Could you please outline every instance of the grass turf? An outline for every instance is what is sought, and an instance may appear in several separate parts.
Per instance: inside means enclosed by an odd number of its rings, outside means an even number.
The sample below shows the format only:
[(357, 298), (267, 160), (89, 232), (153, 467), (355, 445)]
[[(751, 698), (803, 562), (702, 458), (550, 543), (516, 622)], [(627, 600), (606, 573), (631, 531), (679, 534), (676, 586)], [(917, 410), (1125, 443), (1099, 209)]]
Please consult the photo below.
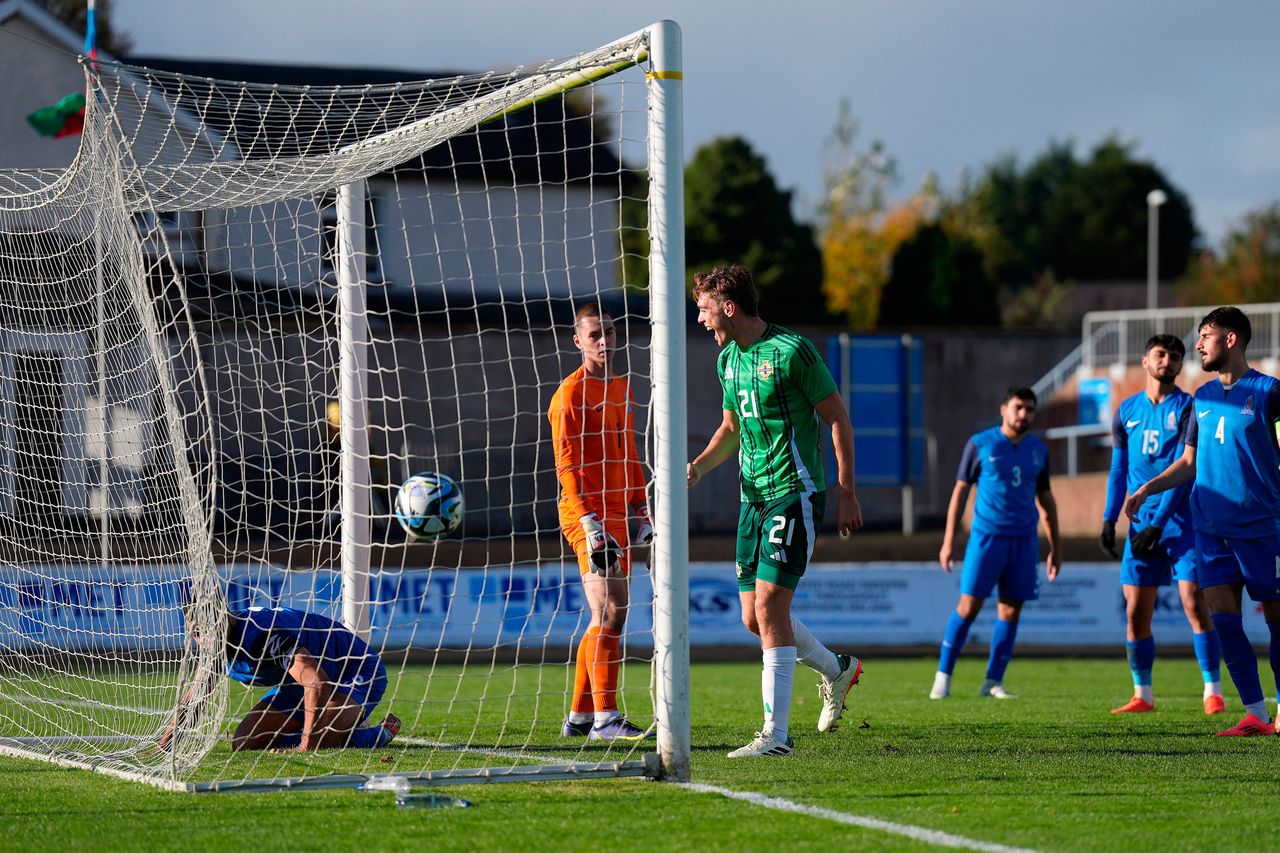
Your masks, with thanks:
[[(751, 664), (704, 664), (693, 667), (695, 781), (1008, 845), (1057, 850), (1207, 849), (1252, 850), (1269, 846), (1271, 780), (1280, 750), (1278, 738), (1223, 739), (1211, 736), (1243, 715), (1234, 702), (1226, 715), (1207, 719), (1201, 711), (1199, 678), (1192, 660), (1163, 660), (1156, 670), (1157, 712), (1117, 717), (1107, 712), (1129, 696), (1124, 661), (1014, 659), (1007, 683), (1025, 698), (1006, 702), (976, 699), (983, 662), (966, 657), (957, 670), (952, 699), (934, 703), (926, 698), (934, 667), (933, 660), (870, 660), (839, 731), (821, 736), (814, 729), (819, 706), (808, 670), (800, 668), (792, 719), (798, 753), (785, 759), (728, 760), (723, 754), (747, 741), (759, 724), (759, 667)], [(472, 809), (397, 810), (390, 794), (332, 791), (205, 795), (174, 794), (77, 770), (0, 756), (5, 781), (0, 791), (0, 849), (205, 850), (423, 849), (623, 850), (660, 849), (766, 850), (827, 848), (922, 849), (928, 845), (910, 839), (641, 780), (496, 785), (438, 789), (475, 802)], [(570, 760), (594, 757), (588, 748), (558, 738), (559, 698), (544, 698), (543, 724), (513, 740)], [(563, 682), (563, 669), (537, 678), (545, 690)], [(420, 737), (432, 737), (427, 713), (416, 725)], [(222, 778), (241, 769), (235, 761), (218, 765)], [(258, 758), (248, 767), (260, 773), (274, 766)]]

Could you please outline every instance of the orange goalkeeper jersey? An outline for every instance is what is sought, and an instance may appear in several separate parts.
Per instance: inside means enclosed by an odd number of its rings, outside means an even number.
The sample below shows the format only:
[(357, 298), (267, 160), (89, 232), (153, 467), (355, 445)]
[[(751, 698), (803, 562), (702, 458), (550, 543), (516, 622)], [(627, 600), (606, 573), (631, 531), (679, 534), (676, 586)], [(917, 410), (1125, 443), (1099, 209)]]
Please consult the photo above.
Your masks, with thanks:
[(557, 474), (561, 488), (559, 511), (562, 527), (576, 526), (583, 515), (594, 512), (602, 519), (626, 520), (628, 505), (645, 505), (645, 479), (635, 441), (633, 402), (628, 384), (622, 376), (603, 380), (589, 376), (582, 366), (563, 381), (551, 399), (548, 412), (552, 433)]

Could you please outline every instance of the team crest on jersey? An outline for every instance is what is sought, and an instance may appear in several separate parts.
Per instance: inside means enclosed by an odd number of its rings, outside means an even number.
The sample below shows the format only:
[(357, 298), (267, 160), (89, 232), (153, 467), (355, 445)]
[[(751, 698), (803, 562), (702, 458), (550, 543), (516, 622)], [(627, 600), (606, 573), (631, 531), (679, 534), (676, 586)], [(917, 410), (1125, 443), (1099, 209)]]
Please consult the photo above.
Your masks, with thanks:
[(1167, 416), (1165, 428), (1169, 430), (1175, 430), (1177, 425), (1177, 420), (1174, 412), (1170, 411)]
[(772, 376), (774, 369), (770, 361), (766, 360), (760, 363), (757, 369), (757, 375), (762, 380), (767, 380)]
[(1254, 400), (1252, 394), (1246, 398), (1245, 406), (1239, 411), (1242, 414), (1251, 416), (1255, 414), (1254, 409)]

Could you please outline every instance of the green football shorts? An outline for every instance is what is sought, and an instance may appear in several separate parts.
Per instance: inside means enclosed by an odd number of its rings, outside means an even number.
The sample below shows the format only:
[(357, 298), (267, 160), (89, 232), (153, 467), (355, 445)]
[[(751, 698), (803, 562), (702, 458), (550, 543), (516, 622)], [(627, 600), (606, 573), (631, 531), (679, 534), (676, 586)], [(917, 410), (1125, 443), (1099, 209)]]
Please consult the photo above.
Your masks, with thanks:
[(740, 510), (736, 547), (737, 580), (740, 591), (753, 592), (757, 578), (794, 590), (804, 574), (812, 554), (817, 525), (822, 519), (825, 507), (825, 491), (805, 493), (793, 493), (768, 502), (743, 502)]

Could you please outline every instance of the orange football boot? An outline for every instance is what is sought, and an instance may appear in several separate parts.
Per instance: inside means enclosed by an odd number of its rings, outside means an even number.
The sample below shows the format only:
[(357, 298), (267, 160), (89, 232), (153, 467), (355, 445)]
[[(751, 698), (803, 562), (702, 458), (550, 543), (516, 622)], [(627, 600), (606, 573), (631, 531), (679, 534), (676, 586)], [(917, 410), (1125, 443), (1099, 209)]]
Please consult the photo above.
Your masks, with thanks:
[(1150, 703), (1136, 696), (1129, 700), (1126, 704), (1120, 707), (1112, 709), (1111, 713), (1115, 714), (1126, 713), (1142, 713), (1154, 711), (1155, 708), (1154, 703)]
[(1224, 697), (1219, 694), (1213, 694), (1205, 697), (1203, 701), (1205, 715), (1214, 715), (1226, 712)]

